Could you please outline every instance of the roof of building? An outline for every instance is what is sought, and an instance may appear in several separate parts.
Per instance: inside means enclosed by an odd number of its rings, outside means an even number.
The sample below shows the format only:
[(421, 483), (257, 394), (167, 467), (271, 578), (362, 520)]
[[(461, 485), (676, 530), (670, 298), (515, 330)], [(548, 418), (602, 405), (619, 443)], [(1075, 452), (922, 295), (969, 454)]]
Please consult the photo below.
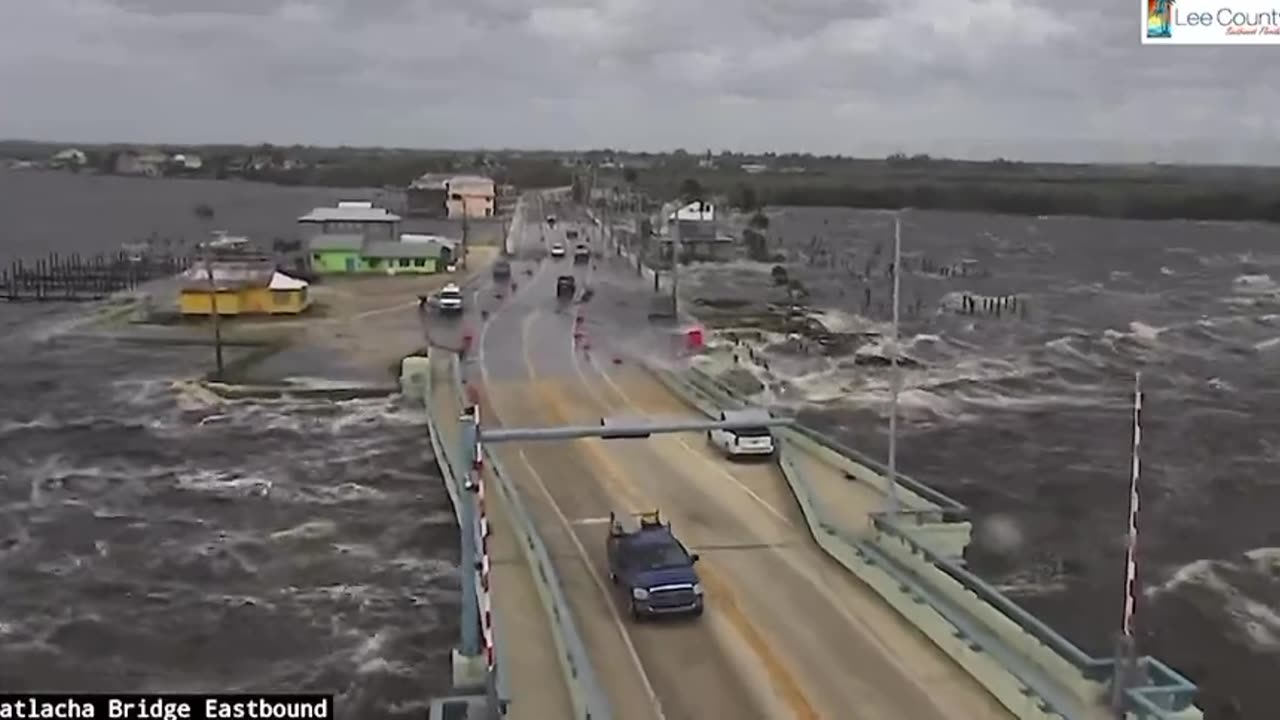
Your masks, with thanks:
[(208, 290), (212, 274), (212, 283), (218, 290), (224, 290), (255, 286), (263, 287), (268, 286), (275, 271), (270, 264), (254, 262), (215, 262), (207, 269), (203, 264), (192, 267), (181, 274), (182, 288), (189, 290)]
[(711, 203), (700, 201), (695, 201), (679, 207), (672, 211), (668, 215), (668, 219), (672, 219), (684, 221), (711, 221), (715, 219), (715, 206)]
[(299, 290), (308, 287), (309, 283), (305, 281), (285, 274), (278, 271), (271, 276), (268, 286), (270, 290), (276, 291)]
[(410, 184), (410, 188), (415, 189), (427, 189), (444, 190), (448, 182), (453, 176), (447, 173), (426, 173), (416, 179)]
[(470, 190), (479, 190), (486, 194), (491, 194), (495, 192), (496, 184), (494, 180), (487, 177), (472, 175), (459, 175), (453, 177), (448, 180), (447, 186), (450, 191), (454, 192), (465, 189)]
[(438, 259), (441, 255), (442, 246), (436, 243), (384, 241), (375, 241), (367, 244), (361, 254), (365, 257), (384, 259), (419, 258)]
[(399, 238), (401, 242), (408, 243), (434, 243), (450, 249), (456, 249), (460, 244), (460, 240), (439, 235), (422, 233), (402, 233)]
[(397, 215), (393, 214), (383, 208), (361, 207), (323, 207), (314, 209), (309, 213), (298, 218), (298, 222), (354, 222), (359, 223), (382, 222), (398, 222), (401, 218)]
[(308, 241), (308, 246), (311, 251), (325, 251), (358, 252), (364, 247), (364, 236), (357, 234), (324, 234), (311, 237)]

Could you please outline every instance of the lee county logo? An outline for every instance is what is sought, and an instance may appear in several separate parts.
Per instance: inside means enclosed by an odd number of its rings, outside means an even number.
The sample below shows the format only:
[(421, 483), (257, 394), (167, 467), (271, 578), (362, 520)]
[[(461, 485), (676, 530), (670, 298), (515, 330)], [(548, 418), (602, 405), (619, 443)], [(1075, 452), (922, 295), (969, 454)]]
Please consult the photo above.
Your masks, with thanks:
[(1280, 8), (1273, 4), (1280, 0), (1235, 0), (1230, 4), (1225, 4), (1220, 0), (1144, 0), (1144, 30), (1141, 41), (1145, 44), (1184, 45), (1263, 45), (1280, 44)]

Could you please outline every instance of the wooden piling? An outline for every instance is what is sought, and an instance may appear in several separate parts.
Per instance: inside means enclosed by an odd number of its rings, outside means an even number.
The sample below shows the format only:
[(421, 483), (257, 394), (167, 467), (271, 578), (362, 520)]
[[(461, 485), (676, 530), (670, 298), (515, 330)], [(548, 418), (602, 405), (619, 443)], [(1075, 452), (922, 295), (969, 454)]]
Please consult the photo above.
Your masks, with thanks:
[(78, 253), (66, 255), (55, 252), (31, 261), (19, 259), (11, 261), (8, 269), (0, 272), (0, 299), (8, 301), (69, 302), (100, 300), (114, 293), (132, 290), (144, 282), (178, 274), (189, 267), (189, 260), (185, 257), (170, 255), (131, 257), (123, 252), (85, 257)]

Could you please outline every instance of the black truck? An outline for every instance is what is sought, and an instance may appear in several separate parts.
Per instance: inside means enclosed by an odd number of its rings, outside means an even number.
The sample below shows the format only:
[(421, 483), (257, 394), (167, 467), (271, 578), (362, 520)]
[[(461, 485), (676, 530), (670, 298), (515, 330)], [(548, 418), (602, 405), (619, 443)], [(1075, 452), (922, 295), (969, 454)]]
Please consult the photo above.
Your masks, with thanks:
[(688, 551), (675, 536), (669, 524), (662, 521), (659, 512), (637, 513), (639, 523), (636, 529), (628, 531), (614, 513), (610, 514), (606, 552), (610, 580), (624, 592), (630, 613), (635, 620), (667, 615), (702, 615), (704, 607), (703, 589), (694, 567), (700, 557)]

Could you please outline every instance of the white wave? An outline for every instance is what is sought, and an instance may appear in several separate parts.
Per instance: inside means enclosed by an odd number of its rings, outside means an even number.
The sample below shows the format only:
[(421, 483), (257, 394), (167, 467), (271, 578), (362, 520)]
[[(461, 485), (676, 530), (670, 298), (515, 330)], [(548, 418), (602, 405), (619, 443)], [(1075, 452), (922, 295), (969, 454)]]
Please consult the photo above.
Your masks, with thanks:
[(1190, 585), (1202, 588), (1212, 593), (1221, 600), (1224, 612), (1248, 641), (1258, 649), (1272, 651), (1280, 649), (1280, 612), (1265, 603), (1250, 597), (1223, 576), (1229, 572), (1244, 572), (1273, 578), (1280, 567), (1280, 548), (1258, 548), (1243, 553), (1244, 562), (1208, 559), (1200, 559), (1179, 567), (1162, 583), (1145, 589), (1144, 594), (1152, 600)]
[(1233, 288), (1238, 292), (1244, 294), (1268, 294), (1273, 293), (1279, 288), (1269, 274), (1244, 274), (1236, 277), (1233, 281)]
[(270, 537), (274, 540), (314, 540), (330, 538), (336, 535), (338, 531), (336, 524), (329, 520), (321, 520), (308, 521), (294, 527), (272, 533)]

